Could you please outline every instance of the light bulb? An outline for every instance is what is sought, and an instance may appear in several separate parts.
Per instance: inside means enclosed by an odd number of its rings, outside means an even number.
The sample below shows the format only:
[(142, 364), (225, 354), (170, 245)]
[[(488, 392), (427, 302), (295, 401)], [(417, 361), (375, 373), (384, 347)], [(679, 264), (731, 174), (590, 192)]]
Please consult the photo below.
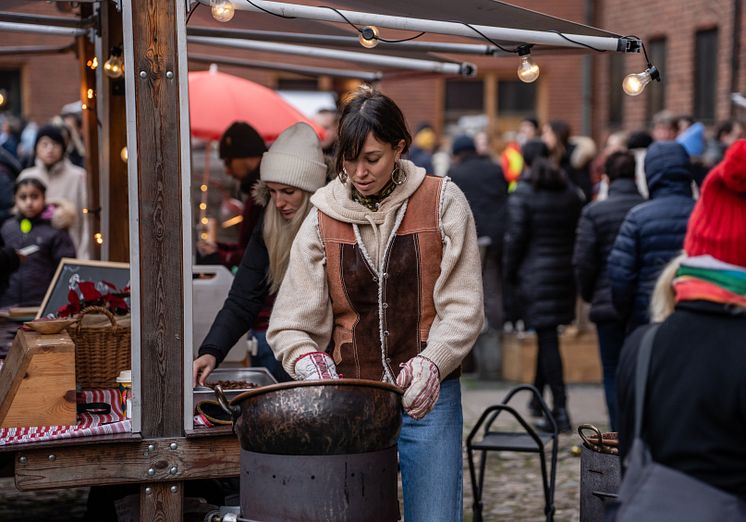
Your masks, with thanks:
[(518, 78), (525, 83), (532, 83), (540, 76), (540, 68), (533, 60), (530, 54), (521, 55), (520, 60), (521, 60), (517, 71)]
[(8, 99), (7, 93), (4, 89), (0, 89), (0, 108), (4, 108), (6, 106)]
[(636, 96), (643, 92), (645, 86), (653, 80), (660, 81), (660, 74), (656, 67), (650, 65), (646, 70), (640, 73), (635, 73), (627, 75), (624, 79), (622, 85), (624, 91), (627, 95)]
[(360, 30), (359, 42), (363, 47), (368, 48), (373, 48), (377, 46), (379, 42), (379, 29), (375, 26), (367, 26)]
[(220, 22), (229, 22), (234, 16), (235, 12), (235, 8), (230, 0), (210, 0), (211, 9), (211, 13), (214, 19)]
[(124, 64), (122, 58), (122, 53), (121, 49), (116, 47), (111, 50), (109, 59), (103, 64), (103, 70), (106, 75), (113, 79), (117, 79), (122, 77), (124, 72)]
[(123, 162), (126, 163), (128, 162), (128, 151), (126, 146), (125, 146), (121, 149), (120, 153), (120, 157)]

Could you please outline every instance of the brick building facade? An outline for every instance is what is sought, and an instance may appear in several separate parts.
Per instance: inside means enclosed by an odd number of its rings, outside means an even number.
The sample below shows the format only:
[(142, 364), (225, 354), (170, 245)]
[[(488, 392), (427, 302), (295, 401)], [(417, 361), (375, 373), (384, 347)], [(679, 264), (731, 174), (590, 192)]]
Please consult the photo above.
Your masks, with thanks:
[[(521, 117), (534, 113), (541, 120), (555, 118), (567, 120), (575, 132), (589, 132), (601, 140), (608, 130), (620, 128), (631, 130), (645, 127), (654, 111), (665, 107), (675, 113), (690, 113), (710, 124), (740, 114), (733, 110), (729, 94), (746, 86), (746, 69), (742, 47), (746, 36), (740, 0), (695, 0), (685, 3), (654, 0), (639, 4), (586, 0), (571, 0), (564, 2), (519, 0), (515, 4), (577, 22), (583, 22), (621, 34), (631, 33), (644, 39), (653, 60), (662, 69), (663, 83), (650, 85), (640, 97), (632, 98), (621, 93), (621, 80), (626, 73), (644, 70), (643, 55), (595, 54), (590, 58), (577, 54), (535, 56), (541, 68), (541, 77), (532, 85), (521, 84), (516, 77), (517, 57), (492, 58), (475, 56), (460, 57), (479, 65), (478, 77), (472, 79), (438, 76), (382, 80), (380, 87), (400, 103), (412, 126), (422, 121), (430, 121), (441, 131), (462, 115), (486, 114), (495, 133), (513, 128)], [(33, 56), (0, 56), (0, 88), (12, 87), (18, 81), (20, 96), (20, 114), (41, 123), (58, 113), (63, 104), (79, 99), (78, 66), (74, 53), (61, 55)], [(67, 44), (71, 39), (0, 31), (0, 47), (37, 44)], [(224, 66), (222, 70), (274, 87), (284, 80), (301, 78), (291, 74)], [(15, 3), (14, 10), (42, 14), (59, 14), (53, 5), (39, 2)], [(197, 53), (247, 57), (247, 53), (230, 49), (191, 46)], [(212, 25), (207, 8), (200, 8), (189, 25)], [(282, 62), (324, 65), (320, 60), (282, 56)], [(321, 88), (342, 87), (348, 84), (321, 78), (318, 83)], [(277, 55), (251, 53), (250, 57), (259, 60), (279, 61)], [(591, 78), (584, 91), (584, 71), (590, 71)], [(192, 63), (191, 68), (202, 69), (207, 65)]]

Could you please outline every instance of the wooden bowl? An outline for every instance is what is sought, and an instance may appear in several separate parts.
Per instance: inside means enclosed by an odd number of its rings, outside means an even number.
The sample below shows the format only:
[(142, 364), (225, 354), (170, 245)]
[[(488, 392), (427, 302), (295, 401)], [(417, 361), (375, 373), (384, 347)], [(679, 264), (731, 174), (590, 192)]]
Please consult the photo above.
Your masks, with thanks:
[(41, 319), (24, 323), (29, 327), (38, 333), (45, 335), (59, 334), (69, 326), (77, 321), (77, 319), (50, 319), (42, 320)]

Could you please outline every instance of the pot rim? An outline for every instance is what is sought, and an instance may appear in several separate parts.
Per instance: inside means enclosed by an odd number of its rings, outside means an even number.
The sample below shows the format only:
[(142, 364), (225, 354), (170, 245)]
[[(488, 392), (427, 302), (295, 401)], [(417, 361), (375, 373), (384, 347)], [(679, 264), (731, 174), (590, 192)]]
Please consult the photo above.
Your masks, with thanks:
[(403, 395), (404, 391), (397, 386), (386, 382), (363, 379), (342, 378), (344, 379), (337, 379), (298, 381), (294, 381), (262, 386), (255, 389), (246, 391), (242, 393), (230, 400), (230, 405), (233, 406), (246, 399), (276, 391), (303, 387), (320, 386), (343, 386), (372, 387), (381, 389)]

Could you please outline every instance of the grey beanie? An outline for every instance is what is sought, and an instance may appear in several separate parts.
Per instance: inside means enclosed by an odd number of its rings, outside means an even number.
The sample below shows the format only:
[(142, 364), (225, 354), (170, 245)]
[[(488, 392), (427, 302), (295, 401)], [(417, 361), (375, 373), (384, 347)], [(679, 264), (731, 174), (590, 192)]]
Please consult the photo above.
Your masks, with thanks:
[(302, 121), (291, 126), (281, 133), (277, 139), (264, 154), (260, 167), (260, 177), (262, 181), (280, 183), (301, 189), (312, 193), (326, 184), (326, 167), (319, 139), (311, 126)]

